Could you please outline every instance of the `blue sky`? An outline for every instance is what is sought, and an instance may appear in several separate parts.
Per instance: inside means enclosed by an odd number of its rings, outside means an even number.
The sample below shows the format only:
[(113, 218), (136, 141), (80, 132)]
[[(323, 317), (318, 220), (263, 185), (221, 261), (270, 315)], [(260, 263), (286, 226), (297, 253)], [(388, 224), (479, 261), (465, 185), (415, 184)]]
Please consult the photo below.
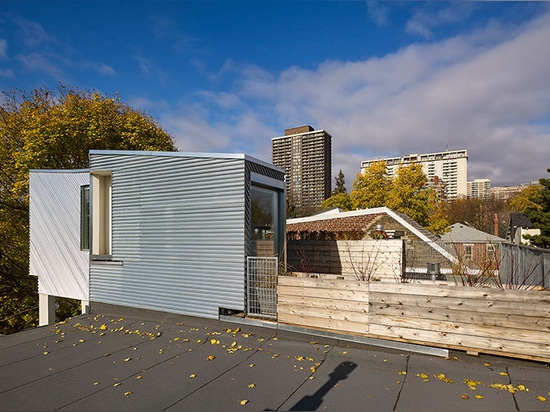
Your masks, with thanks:
[(165, 130), (173, 135), (180, 152), (240, 152), (271, 162), (271, 138), (284, 135), (284, 129), (308, 124), (333, 135), (333, 176), (342, 168), (350, 188), (363, 160), (406, 154), (468, 149), (468, 179), (491, 178), (493, 186), (524, 183), (548, 176), (546, 170), (550, 165), (550, 5), (545, 2), (482, 2), (246, 1), (3, 1), (0, 10), (0, 90), (56, 87), (59, 83), (113, 95), (117, 92), (125, 103), (151, 114)]

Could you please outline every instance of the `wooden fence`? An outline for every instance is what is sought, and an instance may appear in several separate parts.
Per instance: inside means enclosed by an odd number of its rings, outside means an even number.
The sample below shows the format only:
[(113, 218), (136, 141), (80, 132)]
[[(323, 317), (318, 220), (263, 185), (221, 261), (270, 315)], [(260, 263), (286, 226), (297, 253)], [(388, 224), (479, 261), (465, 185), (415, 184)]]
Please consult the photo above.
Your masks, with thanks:
[(373, 279), (400, 279), (404, 270), (404, 244), (402, 239), (388, 239), (386, 240), (348, 240), (326, 241), (314, 241), (304, 240), (287, 242), (287, 264), (290, 271), (295, 272), (314, 274), (332, 274), (342, 276), (346, 279), (368, 280)]
[(387, 282), (365, 282), (322, 278), (316, 279), (281, 275), (278, 279), (278, 323), (314, 328), (330, 331), (466, 351), (470, 353), (484, 353), (549, 362), (550, 358), (550, 292), (531, 290), (505, 290), (493, 288), (480, 288), (432, 284), (402, 284)]

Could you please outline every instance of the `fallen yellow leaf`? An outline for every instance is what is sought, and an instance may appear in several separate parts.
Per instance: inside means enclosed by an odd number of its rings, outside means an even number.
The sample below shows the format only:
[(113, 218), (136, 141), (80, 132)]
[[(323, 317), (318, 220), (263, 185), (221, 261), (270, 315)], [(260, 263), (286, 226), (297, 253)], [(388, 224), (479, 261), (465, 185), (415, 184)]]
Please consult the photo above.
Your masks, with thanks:
[(196, 378), (196, 374), (192, 373), (194, 374), (190, 374), (189, 378), (193, 379)]
[(105, 331), (107, 329), (107, 325), (106, 324), (102, 324), (99, 328), (101, 331)]
[(215, 356), (213, 355), (209, 355), (206, 359), (210, 361), (213, 361), (215, 358)]
[(121, 384), (122, 383), (118, 382), (112, 385), (115, 387), (117, 387), (121, 385)]
[(246, 405), (249, 401), (245, 399), (244, 399), (240, 401), (240, 405)]
[(128, 391), (124, 393), (124, 396), (129, 396), (133, 394), (133, 392), (132, 391)]
[(252, 389), (255, 388), (256, 385), (253, 383), (252, 383), (248, 385), (248, 388)]
[(476, 394), (475, 397), (477, 399), (482, 399), (485, 397), (482, 395)]
[(540, 395), (538, 395), (537, 397), (537, 401), (538, 400), (542, 402), (545, 402), (546, 400), (546, 398)]
[(462, 393), (461, 398), (466, 400), (469, 399), (469, 395), (465, 394), (463, 394)]
[(506, 372), (500, 372), (498, 373), (502, 376), (508, 376), (508, 373)]

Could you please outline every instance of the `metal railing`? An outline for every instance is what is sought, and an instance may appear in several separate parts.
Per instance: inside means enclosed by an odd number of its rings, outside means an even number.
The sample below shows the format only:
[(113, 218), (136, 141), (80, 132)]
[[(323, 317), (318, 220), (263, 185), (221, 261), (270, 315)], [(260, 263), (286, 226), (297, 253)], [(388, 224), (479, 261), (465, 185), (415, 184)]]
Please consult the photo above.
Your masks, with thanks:
[(247, 257), (247, 314), (253, 316), (269, 319), (277, 319), (277, 293), (278, 257)]

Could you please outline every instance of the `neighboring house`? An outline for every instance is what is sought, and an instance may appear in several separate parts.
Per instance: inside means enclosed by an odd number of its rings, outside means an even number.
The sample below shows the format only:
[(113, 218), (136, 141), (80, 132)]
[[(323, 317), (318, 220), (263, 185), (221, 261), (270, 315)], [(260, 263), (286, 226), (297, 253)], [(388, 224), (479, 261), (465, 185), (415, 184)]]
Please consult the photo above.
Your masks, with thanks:
[(246, 260), (259, 254), (282, 257), (284, 251), (285, 193), (284, 170), (243, 154), (214, 154), (166, 152), (106, 151), (94, 150), (90, 152), (90, 170), (31, 170), (30, 175), (30, 274), (38, 276), (40, 303), (40, 325), (55, 322), (55, 297), (83, 300), (83, 311), (96, 302), (217, 319), (224, 311), (246, 311), (248, 287), (246, 273)]
[(506, 238), (511, 242), (518, 245), (530, 245), (530, 240), (524, 238), (524, 235), (540, 235), (540, 229), (534, 228), (534, 227), (531, 221), (525, 214), (521, 213), (510, 213), (509, 221), (508, 225)]
[(441, 240), (453, 247), (460, 261), (469, 266), (480, 268), (485, 268), (488, 264), (499, 263), (499, 248), (502, 243), (509, 243), (506, 239), (475, 229), (463, 223), (455, 223), (449, 227), (449, 231), (441, 236)]
[[(287, 264), (290, 269), (299, 270), (303, 257), (299, 256), (300, 242), (306, 240), (330, 241), (356, 239), (376, 239), (383, 232), (383, 238), (394, 239), (400, 239), (404, 241), (405, 257), (403, 278), (425, 278), (432, 268), (436, 267), (443, 273), (450, 273), (455, 256), (454, 251), (437, 237), (407, 216), (386, 207), (374, 208), (344, 212), (338, 208), (332, 209), (312, 216), (292, 219), (287, 219), (286, 225), (287, 237)], [(317, 271), (329, 270), (331, 274), (340, 269), (319, 267)]]

